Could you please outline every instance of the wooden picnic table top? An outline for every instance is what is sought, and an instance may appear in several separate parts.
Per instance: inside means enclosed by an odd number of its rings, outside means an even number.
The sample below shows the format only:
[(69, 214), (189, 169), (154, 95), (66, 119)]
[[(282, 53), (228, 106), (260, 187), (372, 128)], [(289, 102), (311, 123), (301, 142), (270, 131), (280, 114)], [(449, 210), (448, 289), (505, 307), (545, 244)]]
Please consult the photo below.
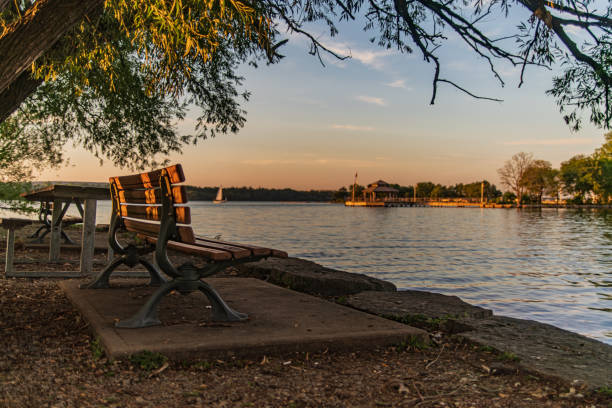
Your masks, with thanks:
[(26, 200), (33, 201), (43, 201), (79, 199), (89, 199), (106, 200), (110, 199), (110, 192), (108, 187), (98, 186), (86, 183), (80, 184), (68, 184), (56, 183), (45, 187), (21, 194)]

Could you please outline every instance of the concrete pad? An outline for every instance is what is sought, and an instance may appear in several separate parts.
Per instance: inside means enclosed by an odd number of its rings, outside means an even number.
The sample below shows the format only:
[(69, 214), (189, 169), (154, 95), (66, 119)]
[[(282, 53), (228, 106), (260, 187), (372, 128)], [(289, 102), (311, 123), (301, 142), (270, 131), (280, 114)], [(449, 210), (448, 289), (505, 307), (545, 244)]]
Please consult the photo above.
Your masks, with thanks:
[(326, 350), (357, 350), (392, 345), (415, 338), (426, 344), (429, 338), (425, 331), (336, 304), (308, 295), (283, 288), (252, 278), (211, 278), (206, 280), (224, 299), (235, 310), (249, 314), (249, 321), (233, 323), (210, 323), (210, 310), (206, 297), (199, 292), (184, 296), (177, 293), (168, 296), (160, 303), (159, 318), (164, 323), (160, 326), (138, 329), (118, 329), (114, 327), (115, 320), (130, 317), (141, 307), (155, 288), (146, 287), (144, 280), (117, 280), (112, 289), (78, 289), (79, 280), (62, 281), (59, 285), (91, 325), (110, 357), (119, 358), (145, 350), (161, 353), (174, 359), (200, 359), (221, 358), (230, 356), (249, 357), (284, 354), (294, 352), (312, 352)]

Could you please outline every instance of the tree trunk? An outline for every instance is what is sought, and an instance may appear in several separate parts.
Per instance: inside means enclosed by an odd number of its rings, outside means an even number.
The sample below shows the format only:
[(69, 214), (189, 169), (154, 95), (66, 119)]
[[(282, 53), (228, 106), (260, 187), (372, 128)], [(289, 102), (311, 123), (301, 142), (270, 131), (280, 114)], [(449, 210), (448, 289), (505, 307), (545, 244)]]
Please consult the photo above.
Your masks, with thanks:
[(28, 95), (35, 91), (38, 86), (43, 82), (39, 80), (31, 78), (31, 72), (28, 70), (22, 73), (10, 87), (0, 94), (0, 123), (2, 123), (9, 115), (15, 111)]
[[(34, 91), (39, 83), (34, 86), (32, 82), (24, 81), (22, 74), (27, 71), (36, 60), (48, 50), (69, 30), (82, 20), (86, 15), (102, 10), (105, 0), (38, 0), (26, 12), (23, 17), (10, 27), (0, 39), (0, 95), (4, 96), (9, 87), (13, 87), (11, 105), (14, 111), (25, 98)], [(12, 86), (21, 78), (20, 85)], [(1, 118), (6, 118), (6, 112), (2, 112)]]

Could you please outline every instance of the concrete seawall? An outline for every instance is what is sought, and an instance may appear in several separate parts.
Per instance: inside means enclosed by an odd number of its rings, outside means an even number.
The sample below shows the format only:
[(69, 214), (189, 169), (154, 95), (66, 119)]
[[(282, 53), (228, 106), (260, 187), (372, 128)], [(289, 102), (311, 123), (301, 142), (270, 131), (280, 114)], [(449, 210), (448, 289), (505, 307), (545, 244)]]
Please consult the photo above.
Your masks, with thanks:
[(492, 311), (466, 303), (457, 297), (422, 291), (397, 291), (391, 283), (367, 276), (330, 269), (309, 261), (294, 258), (266, 260), (243, 265), (233, 270), (232, 275), (254, 277), (295, 290), (322, 296), (353, 308), (425, 329), (431, 332), (443, 332), (498, 351), (501, 355), (517, 360), (524, 369), (547, 376), (557, 377), (571, 384), (583, 384), (591, 389), (612, 385), (611, 367), (612, 363), (612, 346), (590, 338), (540, 322), (495, 315)]

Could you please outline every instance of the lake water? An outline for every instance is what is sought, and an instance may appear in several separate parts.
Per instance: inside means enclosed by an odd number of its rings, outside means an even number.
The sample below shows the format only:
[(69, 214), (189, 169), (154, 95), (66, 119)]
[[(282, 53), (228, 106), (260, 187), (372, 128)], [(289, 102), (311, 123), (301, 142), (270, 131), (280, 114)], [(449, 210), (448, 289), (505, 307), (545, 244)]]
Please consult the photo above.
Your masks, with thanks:
[[(551, 209), (531, 210), (463, 208), (350, 208), (340, 205), (308, 203), (256, 203), (230, 202), (220, 205), (204, 202), (191, 203), (194, 228), (199, 234), (213, 237), (219, 235), (225, 240), (269, 246), (287, 251), (292, 256), (308, 259), (329, 267), (368, 275), (393, 282), (400, 289), (418, 289), (456, 295), (468, 302), (486, 307), (501, 315), (537, 320), (586, 335), (612, 344), (612, 211)], [(110, 207), (108, 202), (101, 202), (98, 211), (98, 223), (108, 223)]]

